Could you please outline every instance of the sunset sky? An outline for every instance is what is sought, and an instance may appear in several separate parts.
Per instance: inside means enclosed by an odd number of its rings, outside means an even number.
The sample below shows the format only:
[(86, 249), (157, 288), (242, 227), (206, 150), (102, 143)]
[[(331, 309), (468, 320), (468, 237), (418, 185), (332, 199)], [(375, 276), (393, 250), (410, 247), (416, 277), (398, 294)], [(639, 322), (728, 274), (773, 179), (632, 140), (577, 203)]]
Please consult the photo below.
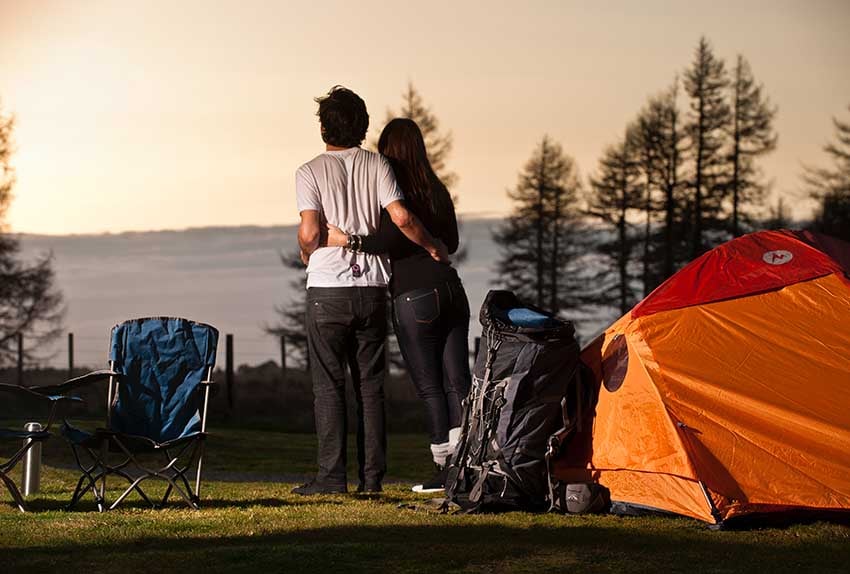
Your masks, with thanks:
[(248, 224), (269, 225), (295, 222), (294, 169), (322, 150), (313, 98), (339, 83), (356, 90), (366, 101), (372, 117), (372, 135), (382, 126), (388, 106), (397, 108), (408, 80), (413, 82), (456, 142), (449, 166), (461, 176), (456, 188), (462, 213), (504, 214), (510, 206), (505, 192), (543, 134), (550, 134), (576, 159), (583, 175), (591, 174), (604, 147), (618, 138), (649, 96), (663, 90), (688, 64), (701, 34), (729, 64), (742, 52), (778, 109), (779, 148), (762, 164), (774, 187), (794, 204), (797, 217), (809, 214), (807, 202), (796, 200), (802, 163), (822, 162), (821, 146), (832, 137), (831, 116), (850, 116), (850, 3), (846, 0), (681, 2), (654, 0), (608, 2), (556, 1), (307, 2), (168, 0), (0, 0), (0, 98), (4, 112), (17, 116), (15, 164), (18, 180), (8, 222), (14, 231), (59, 234)]

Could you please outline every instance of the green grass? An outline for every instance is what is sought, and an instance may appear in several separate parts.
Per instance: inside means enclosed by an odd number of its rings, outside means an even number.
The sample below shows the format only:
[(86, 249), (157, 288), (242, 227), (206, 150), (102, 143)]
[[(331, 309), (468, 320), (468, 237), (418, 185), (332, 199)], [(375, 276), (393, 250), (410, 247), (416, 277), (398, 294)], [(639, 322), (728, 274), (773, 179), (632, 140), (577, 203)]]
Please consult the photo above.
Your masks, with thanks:
[(409, 491), (410, 482), (429, 473), (428, 453), (425, 436), (391, 435), (388, 490), (379, 496), (344, 495), (303, 498), (289, 494), (295, 479), (312, 471), (315, 444), (311, 436), (228, 429), (213, 433), (208, 457), (211, 480), (204, 484), (202, 511), (192, 511), (176, 501), (163, 510), (148, 510), (131, 497), (131, 504), (104, 515), (92, 511), (88, 501), (82, 511), (66, 512), (61, 509), (78, 475), (66, 467), (69, 459), (60, 439), (46, 444), (45, 461), (56, 465), (45, 468), (40, 496), (31, 502), (35, 512), (22, 515), (0, 498), (0, 572), (253, 572), (570, 572), (845, 572), (850, 559), (850, 528), (824, 523), (738, 532), (712, 532), (699, 522), (686, 519), (540, 515), (517, 513), (497, 515), (443, 515), (398, 507), (424, 501)]

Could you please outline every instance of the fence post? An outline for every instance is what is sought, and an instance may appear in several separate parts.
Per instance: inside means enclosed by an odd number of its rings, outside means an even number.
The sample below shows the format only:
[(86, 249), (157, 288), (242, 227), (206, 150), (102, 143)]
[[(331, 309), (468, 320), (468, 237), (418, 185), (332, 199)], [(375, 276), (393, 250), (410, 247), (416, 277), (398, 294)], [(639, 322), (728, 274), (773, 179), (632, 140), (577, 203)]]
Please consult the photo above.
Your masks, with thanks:
[(74, 364), (74, 336), (73, 332), (69, 332), (68, 335), (68, 379), (73, 378)]
[(286, 344), (285, 335), (280, 335), (281, 371), (282, 381), (286, 382), (285, 381), (286, 375)]
[(233, 381), (234, 377), (233, 368), (233, 334), (226, 334), (226, 365), (225, 376), (228, 399), (228, 405), (231, 410), (234, 402), (233, 397)]
[(23, 333), (18, 331), (17, 336), (17, 382), (18, 386), (23, 386), (23, 361), (24, 363)]

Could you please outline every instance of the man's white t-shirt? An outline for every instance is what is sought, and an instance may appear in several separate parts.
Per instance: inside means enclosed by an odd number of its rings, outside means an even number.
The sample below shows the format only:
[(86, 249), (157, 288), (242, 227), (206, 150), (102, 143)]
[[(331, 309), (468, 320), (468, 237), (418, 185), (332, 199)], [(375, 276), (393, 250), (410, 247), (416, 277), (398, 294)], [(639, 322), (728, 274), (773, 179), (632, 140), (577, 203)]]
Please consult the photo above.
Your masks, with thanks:
[[(318, 210), (322, 222), (326, 221), (348, 233), (364, 235), (373, 234), (378, 230), (381, 209), (403, 197), (389, 163), (379, 154), (355, 147), (337, 151), (326, 151), (296, 170), (296, 199), (299, 212), (306, 210)], [(325, 247), (317, 249), (311, 256), (307, 270), (307, 287), (343, 287), (386, 286), (390, 276), (390, 266), (388, 257), (361, 253), (353, 253), (341, 247)]]

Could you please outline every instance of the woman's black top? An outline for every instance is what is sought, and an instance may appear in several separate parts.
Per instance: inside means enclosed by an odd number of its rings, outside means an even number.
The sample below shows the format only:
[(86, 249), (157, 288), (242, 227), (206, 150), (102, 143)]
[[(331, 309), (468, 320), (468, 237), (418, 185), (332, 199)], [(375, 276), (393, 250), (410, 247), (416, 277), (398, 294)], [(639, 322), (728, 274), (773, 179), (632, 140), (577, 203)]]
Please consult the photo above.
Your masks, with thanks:
[[(389, 286), (390, 293), (394, 296), (416, 289), (436, 287), (447, 282), (459, 280), (456, 270), (449, 264), (437, 262), (422, 248), (408, 239), (392, 221), (388, 213), (383, 210), (377, 234), (362, 237), (361, 250), (366, 253), (375, 254), (387, 253), (391, 259), (392, 275)], [(440, 239), (447, 247), (450, 255), (458, 251), (459, 237), (456, 216), (453, 205), (443, 217), (437, 218), (408, 203), (407, 208), (414, 212), (433, 237)]]

